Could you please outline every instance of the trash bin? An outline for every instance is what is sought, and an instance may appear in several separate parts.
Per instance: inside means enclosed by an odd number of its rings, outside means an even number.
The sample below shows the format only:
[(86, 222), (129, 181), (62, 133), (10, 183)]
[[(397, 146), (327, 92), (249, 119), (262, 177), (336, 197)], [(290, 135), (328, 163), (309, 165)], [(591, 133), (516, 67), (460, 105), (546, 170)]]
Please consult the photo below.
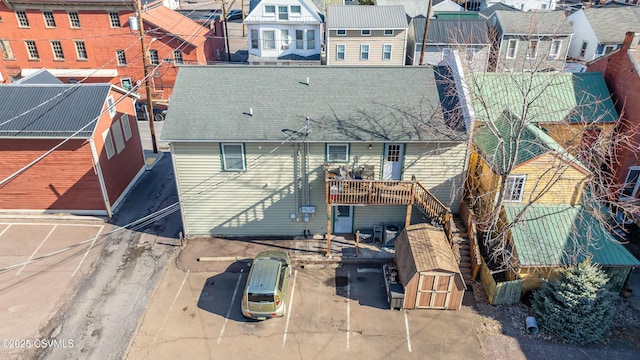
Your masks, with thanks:
[(389, 247), (393, 247), (394, 245), (395, 240), (398, 235), (400, 230), (399, 226), (394, 224), (390, 224), (390, 225), (385, 226), (384, 237), (384, 246)]
[(403, 308), (404, 298), (404, 290), (401, 284), (390, 284), (389, 289), (388, 298), (391, 311), (392, 310), (400, 310)]

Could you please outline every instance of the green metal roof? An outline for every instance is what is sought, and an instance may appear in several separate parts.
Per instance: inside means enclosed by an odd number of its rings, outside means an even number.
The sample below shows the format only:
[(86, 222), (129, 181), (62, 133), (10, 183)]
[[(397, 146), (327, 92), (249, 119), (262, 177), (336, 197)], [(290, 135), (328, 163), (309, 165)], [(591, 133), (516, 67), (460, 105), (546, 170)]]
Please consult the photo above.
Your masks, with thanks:
[[(517, 166), (525, 162), (552, 151), (560, 155), (568, 162), (588, 172), (587, 168), (542, 130), (535, 125), (530, 123), (524, 124), (517, 118), (508, 113), (503, 113), (501, 117), (492, 122), (492, 127), (486, 125), (476, 129), (473, 138), (475, 144), (478, 151), (491, 166), (496, 173), (503, 174), (506, 170)], [(513, 166), (509, 166), (509, 162), (513, 162)]]
[(441, 12), (435, 11), (436, 18), (440, 20), (476, 20), (481, 18), (478, 12), (456, 11), (445, 11)]
[(602, 74), (597, 72), (579, 73), (533, 72), (513, 73), (472, 73), (468, 75), (467, 80), (472, 98), (475, 113), (477, 121), (493, 121), (501, 116), (506, 110), (519, 117), (526, 111), (527, 121), (535, 123), (559, 123), (563, 122), (580, 123), (615, 123), (618, 119), (618, 114), (614, 106)]
[[(600, 222), (581, 206), (557, 205), (543, 205), (533, 204), (525, 211), (524, 215), (511, 230), (512, 237), (521, 267), (544, 266), (559, 266), (576, 264), (593, 255), (593, 262), (605, 267), (615, 267), (640, 266), (640, 262), (628, 251), (604, 228)], [(515, 218), (523, 209), (525, 205), (515, 204), (505, 204), (504, 208), (509, 223), (513, 222)]]

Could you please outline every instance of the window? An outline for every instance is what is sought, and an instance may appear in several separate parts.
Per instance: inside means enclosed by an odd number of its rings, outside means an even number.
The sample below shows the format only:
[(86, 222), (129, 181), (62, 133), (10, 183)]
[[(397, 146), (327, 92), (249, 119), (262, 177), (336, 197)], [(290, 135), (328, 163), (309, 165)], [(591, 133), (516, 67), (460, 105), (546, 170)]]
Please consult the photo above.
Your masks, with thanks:
[(221, 144), (221, 148), (223, 164), (223, 171), (241, 171), (245, 170), (244, 144)]
[(75, 45), (77, 53), (78, 60), (86, 60), (89, 58), (88, 57), (84, 41), (75, 41)]
[(266, 5), (265, 8), (265, 14), (268, 14), (275, 15), (275, 6), (273, 5)]
[(127, 64), (125, 50), (119, 49), (121, 50), (116, 50), (117, 64), (119, 66), (126, 66)]
[(583, 58), (585, 57), (588, 44), (588, 42), (587, 41), (583, 41), (580, 52), (579, 57)]
[(289, 36), (289, 31), (287, 30), (281, 30), (281, 48), (282, 50), (286, 50), (289, 49), (289, 41), (290, 43)]
[(118, 12), (109, 12), (110, 24), (112, 28), (117, 28), (121, 27), (120, 19), (119, 14)]
[(524, 186), (526, 179), (526, 175), (512, 175), (507, 178), (505, 185), (504, 198), (504, 202), (521, 202), (522, 200), (524, 190)]
[(475, 49), (473, 48), (467, 48), (465, 54), (465, 59), (467, 62), (468, 63), (473, 63), (475, 55)]
[(79, 28), (81, 27), (78, 13), (76, 12), (69, 12), (68, 14), (71, 28)]
[(327, 144), (326, 149), (326, 160), (329, 162), (349, 162), (349, 144)]
[(183, 52), (180, 50), (173, 50), (173, 57), (174, 65), (177, 64), (183, 64)]
[(383, 53), (382, 60), (391, 60), (392, 52), (392, 45), (390, 44), (387, 44), (383, 45)]
[(304, 43), (303, 34), (303, 30), (296, 30), (296, 49), (304, 49)]
[(549, 59), (558, 59), (559, 57), (561, 48), (562, 40), (553, 40), (551, 44), (549, 55)]
[(536, 39), (532, 39), (529, 41), (529, 45), (527, 50), (526, 57), (528, 59), (536, 59), (537, 55), (537, 50), (539, 42), (540, 41)]
[(102, 134), (106, 154), (107, 158), (108, 159), (112, 158), (115, 154), (115, 151), (113, 141), (110, 133), (110, 129), (106, 129)]
[(6, 39), (0, 39), (0, 50), (2, 53), (2, 58), (5, 60), (11, 60), (15, 59), (10, 43), (10, 41)]
[(616, 50), (617, 45), (606, 45), (603, 47), (603, 51), (601, 55), (606, 55), (610, 53), (615, 50)]
[(360, 59), (363, 60), (368, 60), (369, 58), (369, 45), (367, 44), (362, 44), (360, 47)]
[(114, 140), (117, 153), (121, 153), (124, 149), (125, 145), (123, 137), (122, 128), (120, 122), (120, 120), (117, 120), (112, 124), (111, 128), (111, 132), (113, 135)]
[(107, 99), (107, 104), (109, 113), (112, 118), (116, 113), (115, 103), (114, 100), (113, 96), (109, 96)]
[(154, 49), (150, 49), (148, 52), (149, 56), (149, 60), (150, 64), (154, 65), (158, 65), (159, 63), (159, 61), (158, 50)]
[(361, 31), (361, 36), (370, 36), (371, 34), (371, 30), (369, 29), (364, 29), (362, 30)]
[(124, 89), (128, 91), (130, 91), (133, 87), (131, 78), (122, 78), (120, 79), (121, 87)]
[(26, 12), (24, 11), (16, 11), (16, 16), (18, 21), (19, 27), (29, 27), (29, 23)]
[(288, 6), (278, 6), (278, 19), (281, 20), (288, 20)]
[(629, 200), (635, 198), (638, 192), (638, 185), (640, 184), (639, 180), (640, 176), (640, 166), (633, 166), (629, 168), (628, 175), (627, 175), (624, 186), (621, 193), (621, 200)]
[(387, 36), (393, 36), (394, 34), (394, 30), (392, 29), (385, 29), (384, 31), (384, 35)]
[(345, 45), (343, 44), (338, 44), (336, 47), (336, 60), (345, 60), (345, 50), (346, 52)]
[(29, 40), (25, 41), (25, 42), (28, 52), (29, 60), (39, 60), (39, 54), (36, 45), (35, 41)]
[(275, 31), (263, 31), (263, 49), (275, 49)]
[(53, 52), (54, 60), (64, 60), (64, 55), (62, 47), (60, 41), (51, 41), (52, 50)]
[(301, 13), (301, 6), (297, 5), (292, 5), (291, 8), (291, 13), (293, 14), (300, 15)]
[(125, 141), (129, 140), (132, 136), (131, 125), (130, 127), (129, 117), (127, 114), (123, 114), (120, 120), (124, 132), (125, 140)]
[(336, 29), (336, 35), (339, 36), (346, 36), (346, 30), (342, 29), (338, 29), (337, 31)]
[(517, 40), (515, 39), (509, 39), (508, 42), (506, 54), (506, 58), (509, 59), (515, 59), (517, 50)]
[(251, 41), (251, 48), (254, 49), (259, 49), (259, 43), (258, 30), (252, 30), (250, 31)]
[(313, 30), (307, 30), (307, 49), (315, 49), (315, 31)]
[(45, 22), (45, 26), (49, 28), (55, 28), (56, 26), (54, 15), (52, 11), (43, 11), (43, 14)]

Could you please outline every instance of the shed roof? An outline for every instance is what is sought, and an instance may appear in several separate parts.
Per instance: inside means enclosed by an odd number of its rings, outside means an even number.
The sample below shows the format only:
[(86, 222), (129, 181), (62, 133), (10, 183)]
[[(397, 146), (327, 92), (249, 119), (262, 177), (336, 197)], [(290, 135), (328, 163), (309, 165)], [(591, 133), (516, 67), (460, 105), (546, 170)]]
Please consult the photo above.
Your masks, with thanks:
[(535, 72), (531, 73), (508, 73), (497, 72), (493, 73), (469, 73), (467, 82), (470, 88), (476, 119), (480, 121), (497, 120), (506, 111), (518, 116), (522, 113), (523, 104), (529, 103), (527, 110), (527, 121), (537, 123), (558, 123), (562, 122), (581, 123), (614, 123), (618, 121), (618, 114), (611, 99), (610, 94), (602, 74), (596, 72), (574, 73)]
[(350, 67), (318, 66), (281, 67), (274, 66), (188, 66), (180, 68), (161, 138), (171, 141), (281, 141), (291, 136), (301, 139), (306, 135), (305, 126), (309, 117), (309, 132), (307, 142), (348, 141), (376, 142), (395, 141), (414, 142), (443, 141), (460, 142), (468, 139), (461, 116), (447, 116), (443, 108), (449, 106), (446, 88), (439, 82), (444, 75), (430, 67)]
[(57, 85), (22, 84), (14, 85), (0, 86), (0, 138), (66, 138), (79, 131), (73, 138), (90, 138), (92, 134), (112, 86), (111, 84), (63, 84)]
[(144, 21), (154, 25), (190, 44), (195, 47), (201, 47), (206, 41), (206, 35), (210, 30), (193, 20), (179, 13), (168, 8), (163, 5), (160, 5), (143, 10), (142, 16)]
[(562, 11), (531, 11), (527, 12), (502, 10), (496, 10), (494, 15), (498, 18), (503, 34), (542, 34), (565, 35), (570, 35), (574, 32), (571, 24)]
[(408, 25), (407, 16), (403, 6), (339, 6), (329, 5), (327, 9), (326, 25), (327, 29), (407, 29)]
[[(412, 279), (416, 272), (435, 271), (445, 271), (451, 273), (459, 273), (459, 268), (453, 252), (446, 239), (443, 230), (428, 224), (422, 223), (408, 226), (404, 229), (395, 243), (396, 253), (401, 252), (404, 261), (411, 259), (413, 263), (405, 264), (397, 264), (400, 277), (405, 286)], [(406, 256), (408, 252), (412, 255), (410, 257)]]
[[(473, 20), (469, 19), (453, 20), (431, 19), (429, 23), (429, 29), (427, 42), (431, 44), (491, 44), (489, 37), (487, 25), (485, 20)], [(412, 19), (412, 24), (416, 42), (423, 42), (426, 18), (422, 16)]]
[(640, 20), (638, 15), (640, 15), (640, 10), (633, 7), (624, 7), (616, 8), (607, 7), (603, 8), (595, 8), (585, 9), (584, 12), (597, 38), (600, 43), (605, 43), (619, 44), (623, 43), (626, 32), (631, 31), (636, 32), (640, 32)]
[[(613, 267), (640, 266), (640, 262), (630, 253), (604, 228), (600, 222), (581, 206), (555, 205), (542, 205), (534, 204), (529, 206), (521, 220), (514, 225), (511, 232), (519, 263), (521, 267), (547, 266), (560, 266), (576, 264), (593, 255), (593, 262), (602, 266)], [(508, 221), (512, 222), (523, 209), (525, 205), (513, 204), (505, 204), (504, 208)]]

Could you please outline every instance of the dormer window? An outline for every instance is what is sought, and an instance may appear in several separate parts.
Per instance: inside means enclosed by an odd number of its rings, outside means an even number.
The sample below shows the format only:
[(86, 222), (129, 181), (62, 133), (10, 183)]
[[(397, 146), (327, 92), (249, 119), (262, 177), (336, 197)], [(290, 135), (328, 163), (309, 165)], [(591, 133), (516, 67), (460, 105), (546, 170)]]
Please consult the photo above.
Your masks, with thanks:
[(291, 13), (294, 15), (300, 15), (301, 13), (301, 6), (297, 5), (292, 5), (291, 8)]
[(270, 15), (274, 15), (275, 17), (275, 6), (273, 5), (265, 5), (264, 10), (265, 14)]
[(288, 6), (278, 6), (278, 19), (281, 20), (288, 20)]

